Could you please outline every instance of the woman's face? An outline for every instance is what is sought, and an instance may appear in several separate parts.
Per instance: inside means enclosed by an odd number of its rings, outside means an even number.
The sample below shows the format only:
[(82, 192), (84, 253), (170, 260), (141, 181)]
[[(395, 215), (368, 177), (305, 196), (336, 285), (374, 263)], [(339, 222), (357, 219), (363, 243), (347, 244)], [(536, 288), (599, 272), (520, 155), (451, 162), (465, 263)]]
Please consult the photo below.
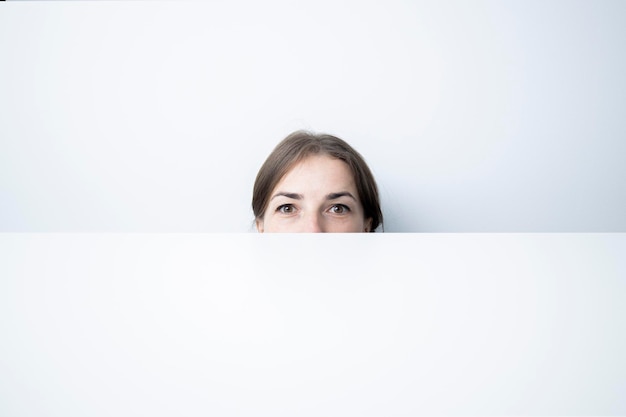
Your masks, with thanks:
[(263, 218), (256, 221), (258, 232), (368, 232), (372, 219), (365, 219), (364, 214), (352, 173), (346, 162), (324, 155), (312, 155), (293, 166), (279, 182), (271, 193), (269, 202)]

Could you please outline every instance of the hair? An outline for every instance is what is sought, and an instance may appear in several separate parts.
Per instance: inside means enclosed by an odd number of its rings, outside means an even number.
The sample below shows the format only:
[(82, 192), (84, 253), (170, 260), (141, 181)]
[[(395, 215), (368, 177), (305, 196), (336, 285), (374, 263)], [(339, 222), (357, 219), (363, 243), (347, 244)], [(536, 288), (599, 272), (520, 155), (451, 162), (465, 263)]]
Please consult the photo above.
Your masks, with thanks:
[(322, 154), (344, 161), (349, 167), (353, 175), (361, 204), (364, 210), (365, 219), (371, 219), (370, 231), (374, 232), (377, 227), (383, 223), (383, 217), (381, 209), (377, 185), (373, 175), (362, 156), (345, 141), (329, 134), (317, 134), (309, 131), (299, 130), (290, 134), (277, 145), (268, 157), (258, 172), (253, 189), (252, 208), (256, 219), (263, 218), (268, 205), (271, 193), (279, 182), (294, 165), (311, 155)]

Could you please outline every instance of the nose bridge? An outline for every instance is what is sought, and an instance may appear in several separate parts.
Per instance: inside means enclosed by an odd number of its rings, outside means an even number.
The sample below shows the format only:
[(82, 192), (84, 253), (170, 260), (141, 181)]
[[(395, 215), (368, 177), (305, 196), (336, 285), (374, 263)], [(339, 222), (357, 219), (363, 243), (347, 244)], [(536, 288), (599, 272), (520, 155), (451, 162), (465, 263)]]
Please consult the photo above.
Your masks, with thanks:
[(304, 216), (305, 232), (315, 232), (313, 233), (323, 232), (323, 222), (320, 214), (314, 211), (311, 211)]

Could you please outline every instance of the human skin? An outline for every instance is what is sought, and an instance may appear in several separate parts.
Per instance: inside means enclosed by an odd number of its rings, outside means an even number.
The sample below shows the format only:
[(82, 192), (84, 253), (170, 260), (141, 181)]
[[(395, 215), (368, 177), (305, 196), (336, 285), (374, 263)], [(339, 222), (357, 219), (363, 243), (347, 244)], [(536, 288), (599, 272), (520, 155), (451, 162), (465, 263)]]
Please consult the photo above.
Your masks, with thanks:
[(257, 231), (262, 232), (369, 232), (371, 219), (365, 219), (364, 214), (352, 173), (344, 161), (325, 155), (311, 155), (293, 166), (278, 183), (271, 193), (269, 202), (263, 218), (256, 220)]

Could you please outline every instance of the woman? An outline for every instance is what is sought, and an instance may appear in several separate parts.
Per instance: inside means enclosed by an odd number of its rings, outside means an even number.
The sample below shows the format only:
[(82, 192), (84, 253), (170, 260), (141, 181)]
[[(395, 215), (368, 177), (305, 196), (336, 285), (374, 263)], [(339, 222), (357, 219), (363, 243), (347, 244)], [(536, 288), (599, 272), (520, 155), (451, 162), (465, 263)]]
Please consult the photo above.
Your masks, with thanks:
[(257, 230), (262, 232), (374, 232), (381, 223), (383, 218), (380, 206), (377, 185), (371, 172), (361, 155), (342, 139), (326, 134), (316, 134), (304, 131), (296, 131), (279, 143), (266, 160), (257, 175), (254, 186), (252, 204)]

